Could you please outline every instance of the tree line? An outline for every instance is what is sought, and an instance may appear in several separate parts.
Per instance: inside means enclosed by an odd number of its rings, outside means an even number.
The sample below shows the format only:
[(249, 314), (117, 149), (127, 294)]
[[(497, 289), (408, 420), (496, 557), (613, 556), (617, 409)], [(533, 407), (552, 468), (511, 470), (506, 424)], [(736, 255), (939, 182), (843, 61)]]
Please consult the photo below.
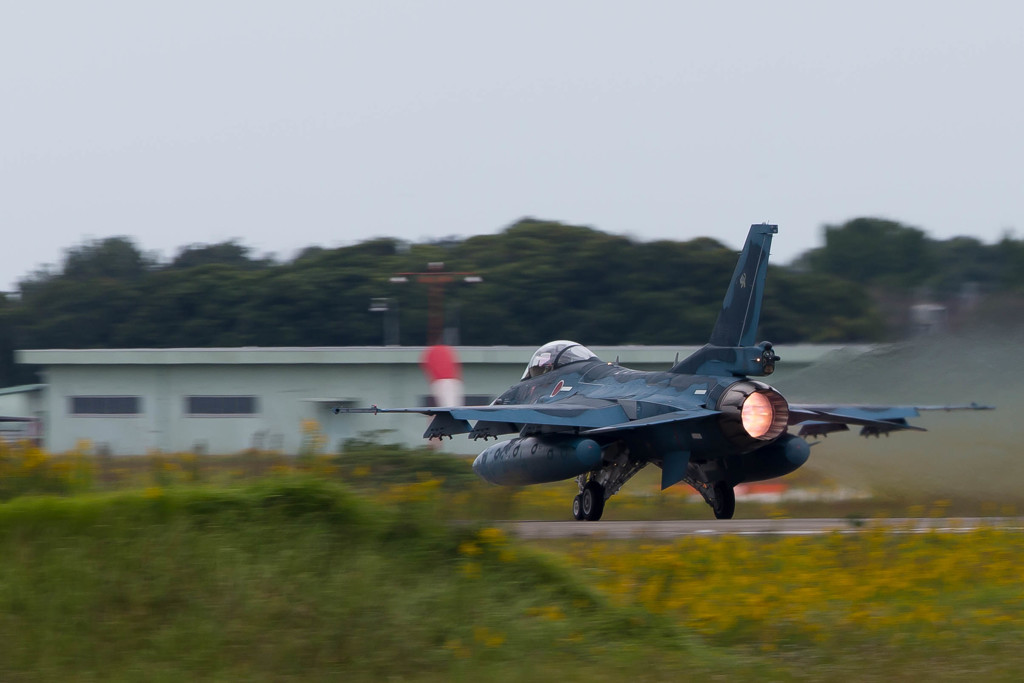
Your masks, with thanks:
[[(457, 324), (461, 344), (535, 346), (555, 338), (571, 338), (586, 344), (698, 344), (706, 341), (737, 258), (735, 252), (712, 238), (645, 242), (584, 227), (524, 218), (498, 234), (412, 244), (392, 239), (373, 239), (341, 248), (308, 247), (288, 262), (254, 256), (249, 248), (235, 242), (185, 246), (167, 263), (144, 252), (128, 236), (95, 240), (67, 249), (62, 265), (39, 270), (19, 283), (19, 292), (0, 298), (0, 387), (33, 380), (32, 369), (13, 366), (13, 348), (82, 348), (381, 345), (385, 336), (384, 314), (369, 310), (373, 298), (390, 298), (403, 345), (426, 344), (428, 308), (427, 288), (414, 282), (390, 283), (395, 273), (423, 271), (430, 262), (444, 262), (446, 270), (478, 273), (482, 283), (450, 283), (444, 292), (449, 325)], [(886, 312), (886, 297), (954, 299), (968, 286), (984, 294), (1019, 291), (1018, 275), (1024, 271), (1024, 243), (1009, 236), (991, 246), (966, 236), (937, 242), (918, 229), (890, 221), (862, 217), (825, 230), (825, 245), (805, 253), (789, 266), (771, 265), (760, 336), (778, 343), (879, 341), (901, 331)]]

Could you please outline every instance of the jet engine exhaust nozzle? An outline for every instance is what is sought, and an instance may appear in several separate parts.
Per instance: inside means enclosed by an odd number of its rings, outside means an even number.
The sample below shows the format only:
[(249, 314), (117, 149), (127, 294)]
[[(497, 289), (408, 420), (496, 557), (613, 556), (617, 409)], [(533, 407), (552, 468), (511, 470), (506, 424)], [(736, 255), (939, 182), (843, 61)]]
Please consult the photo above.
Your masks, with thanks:
[(782, 395), (771, 387), (763, 383), (754, 381), (740, 381), (727, 388), (718, 403), (718, 409), (722, 414), (722, 426), (723, 434), (736, 445), (744, 448), (756, 446), (775, 439), (784, 433), (787, 429), (789, 417), (788, 403)]
[(756, 392), (749, 395), (743, 402), (741, 410), (741, 422), (745, 431), (753, 438), (762, 438), (771, 431), (775, 411), (770, 400), (762, 392)]

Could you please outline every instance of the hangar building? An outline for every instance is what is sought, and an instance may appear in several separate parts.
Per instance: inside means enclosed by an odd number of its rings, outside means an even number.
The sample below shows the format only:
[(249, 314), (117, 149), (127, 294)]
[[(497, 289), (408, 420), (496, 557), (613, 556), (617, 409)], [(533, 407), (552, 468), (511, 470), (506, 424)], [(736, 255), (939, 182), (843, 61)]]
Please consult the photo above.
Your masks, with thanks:
[[(118, 455), (189, 451), (225, 455), (251, 449), (298, 453), (302, 445), (303, 425), (315, 421), (327, 439), (327, 450), (334, 453), (342, 440), (387, 429), (381, 439), (421, 446), (427, 417), (400, 415), (333, 414), (334, 406), (408, 407), (430, 405), (427, 384), (419, 365), (424, 347), (244, 348), (17, 350), (16, 361), (41, 367), (44, 389), (32, 384), (33, 400), (22, 403), (39, 424), (44, 448), (60, 454), (87, 440), (94, 451)], [(517, 347), (458, 347), (467, 404), (485, 404), (518, 380), (535, 348)], [(697, 348), (625, 346), (589, 348), (601, 358), (641, 370), (663, 370)], [(839, 346), (787, 346), (778, 375), (808, 366)], [(465, 438), (445, 441), (445, 450), (457, 453), (477, 453), (481, 446)]]

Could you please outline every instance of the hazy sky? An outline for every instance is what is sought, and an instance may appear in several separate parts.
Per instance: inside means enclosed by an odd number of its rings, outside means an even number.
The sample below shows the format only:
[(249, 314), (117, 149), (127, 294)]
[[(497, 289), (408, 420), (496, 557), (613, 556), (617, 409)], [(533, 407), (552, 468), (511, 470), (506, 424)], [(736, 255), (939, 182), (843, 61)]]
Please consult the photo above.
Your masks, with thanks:
[(738, 248), (749, 223), (768, 220), (781, 225), (774, 252), (780, 263), (821, 242), (821, 226), (862, 215), (886, 216), (922, 228), (938, 238), (967, 233), (991, 241), (1024, 222), (1024, 3), (1010, 2), (504, 2), (252, 2), (61, 2), (0, 0), (0, 290), (84, 240), (123, 234), (168, 259), (180, 246), (237, 238), (259, 252), (289, 257), (305, 245), (339, 246), (382, 234), (415, 240), (496, 232), (523, 216), (560, 220), (644, 239), (714, 236)]

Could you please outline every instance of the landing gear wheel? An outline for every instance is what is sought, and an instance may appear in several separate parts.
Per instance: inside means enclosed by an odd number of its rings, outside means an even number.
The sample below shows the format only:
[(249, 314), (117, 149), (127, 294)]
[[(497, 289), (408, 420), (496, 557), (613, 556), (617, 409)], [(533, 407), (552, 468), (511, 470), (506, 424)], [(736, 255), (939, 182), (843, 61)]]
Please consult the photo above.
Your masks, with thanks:
[(583, 511), (582, 499), (582, 495), (579, 494), (574, 497), (572, 507), (573, 515), (574, 519), (581, 521), (585, 519)]
[(713, 511), (716, 519), (730, 519), (734, 516), (736, 499), (734, 490), (732, 486), (725, 482), (720, 481), (714, 484), (714, 498)]
[(582, 511), (583, 516), (586, 520), (593, 521), (599, 521), (603, 513), (604, 503), (604, 488), (594, 480), (586, 484), (582, 493), (580, 494)]

